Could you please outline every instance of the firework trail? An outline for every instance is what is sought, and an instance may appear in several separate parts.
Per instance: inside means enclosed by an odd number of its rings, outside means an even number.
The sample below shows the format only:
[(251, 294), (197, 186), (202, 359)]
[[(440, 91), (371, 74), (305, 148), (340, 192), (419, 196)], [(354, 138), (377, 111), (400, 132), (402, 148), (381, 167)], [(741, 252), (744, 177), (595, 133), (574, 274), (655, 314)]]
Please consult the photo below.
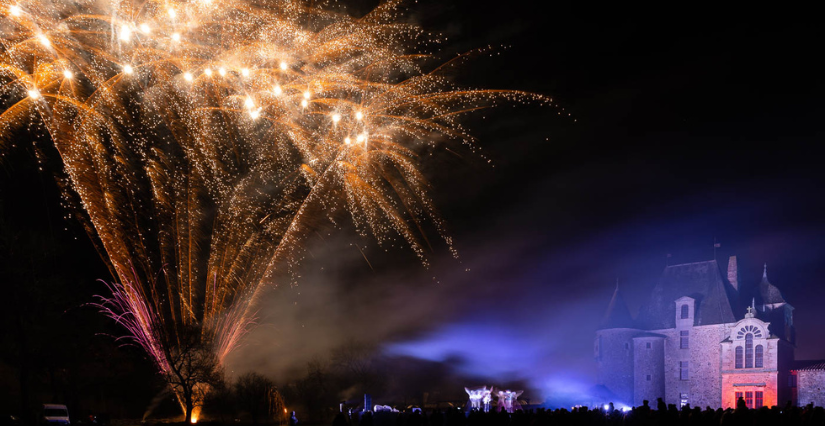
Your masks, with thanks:
[(128, 330), (164, 373), (170, 372), (170, 352), (183, 341), (182, 330), (197, 328), (220, 362), (236, 347), (253, 320), (255, 300), (261, 289), (297, 264), (306, 236), (324, 224), (336, 226), (348, 216), (362, 235), (374, 237), (380, 244), (402, 238), (426, 264), (427, 245), (422, 229), (433, 227), (451, 244), (429, 195), (429, 186), (419, 170), (420, 152), (441, 143), (474, 141), (457, 120), (463, 114), (504, 101), (547, 101), (541, 97), (514, 91), (467, 90), (453, 87), (443, 73), (454, 61), (433, 68), (431, 56), (420, 51), (438, 41), (419, 27), (399, 21), (399, 1), (387, 1), (361, 18), (348, 16), (335, 4), (286, 0), (147, 0), (0, 0), (0, 144), (8, 145), (25, 127), (44, 134), (34, 142), (40, 162), (55, 151), (64, 167), (58, 179), (117, 280), (101, 307)]

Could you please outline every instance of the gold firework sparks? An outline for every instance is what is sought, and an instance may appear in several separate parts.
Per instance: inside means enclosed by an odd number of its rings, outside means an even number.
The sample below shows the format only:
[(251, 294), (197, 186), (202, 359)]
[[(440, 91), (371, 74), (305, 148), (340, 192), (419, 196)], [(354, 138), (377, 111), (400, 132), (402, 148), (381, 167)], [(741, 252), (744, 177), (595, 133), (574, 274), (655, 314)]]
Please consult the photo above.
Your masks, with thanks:
[(362, 235), (372, 235), (380, 243), (400, 237), (426, 262), (421, 224), (428, 222), (451, 244), (428, 194), (429, 187), (419, 168), (421, 148), (454, 141), (470, 143), (472, 138), (458, 121), (459, 116), (501, 101), (546, 100), (539, 96), (513, 91), (466, 90), (453, 87), (442, 73), (447, 64), (426, 71), (431, 57), (418, 48), (438, 41), (417, 26), (399, 21), (399, 1), (387, 1), (363, 17), (351, 17), (331, 5), (293, 0), (99, 0), (0, 0), (0, 143), (8, 143), (21, 127), (40, 125), (62, 160), (69, 196), (78, 201), (89, 232), (99, 244), (119, 281), (107, 306), (155, 360), (160, 370), (168, 371), (168, 347), (180, 341), (180, 330), (197, 326), (221, 361), (238, 344), (253, 318), (255, 298), (265, 283), (274, 283), (278, 269), (289, 269), (299, 260), (303, 239), (323, 221), (337, 222), (346, 212)]

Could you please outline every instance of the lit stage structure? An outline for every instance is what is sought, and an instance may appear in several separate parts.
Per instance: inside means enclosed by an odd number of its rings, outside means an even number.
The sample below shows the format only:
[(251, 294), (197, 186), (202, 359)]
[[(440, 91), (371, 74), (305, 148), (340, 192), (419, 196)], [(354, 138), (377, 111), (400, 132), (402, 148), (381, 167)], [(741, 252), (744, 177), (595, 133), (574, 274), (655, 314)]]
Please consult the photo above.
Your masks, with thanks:
[(491, 394), (493, 389), (492, 387), (488, 389), (485, 385), (481, 387), (471, 388), (465, 387), (465, 390), (469, 396), (468, 410), (474, 410), (488, 412), (490, 408), (490, 404), (492, 400)]
[(497, 391), (498, 401), (498, 409), (511, 413), (521, 408), (520, 404), (518, 402), (518, 397), (524, 392), (521, 390), (518, 391), (504, 390)]

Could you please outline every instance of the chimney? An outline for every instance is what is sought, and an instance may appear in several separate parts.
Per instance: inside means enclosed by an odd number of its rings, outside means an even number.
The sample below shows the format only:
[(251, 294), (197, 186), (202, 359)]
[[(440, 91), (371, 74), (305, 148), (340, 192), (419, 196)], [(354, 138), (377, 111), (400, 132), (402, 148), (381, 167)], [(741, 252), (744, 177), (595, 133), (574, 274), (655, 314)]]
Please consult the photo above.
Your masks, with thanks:
[(727, 274), (728, 280), (734, 289), (739, 290), (738, 285), (738, 275), (737, 260), (736, 256), (730, 256), (728, 266), (728, 270)]

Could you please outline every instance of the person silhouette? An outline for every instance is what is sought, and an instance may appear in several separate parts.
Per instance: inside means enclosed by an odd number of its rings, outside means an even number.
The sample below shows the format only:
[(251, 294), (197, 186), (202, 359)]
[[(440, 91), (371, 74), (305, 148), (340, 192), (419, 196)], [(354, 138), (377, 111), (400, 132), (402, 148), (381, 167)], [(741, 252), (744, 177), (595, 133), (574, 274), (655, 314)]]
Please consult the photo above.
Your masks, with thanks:
[(343, 412), (339, 412), (335, 417), (332, 423), (332, 426), (348, 426), (348, 423)]

